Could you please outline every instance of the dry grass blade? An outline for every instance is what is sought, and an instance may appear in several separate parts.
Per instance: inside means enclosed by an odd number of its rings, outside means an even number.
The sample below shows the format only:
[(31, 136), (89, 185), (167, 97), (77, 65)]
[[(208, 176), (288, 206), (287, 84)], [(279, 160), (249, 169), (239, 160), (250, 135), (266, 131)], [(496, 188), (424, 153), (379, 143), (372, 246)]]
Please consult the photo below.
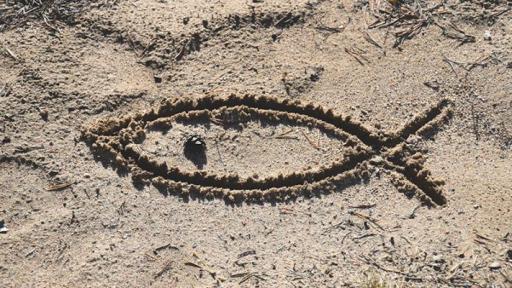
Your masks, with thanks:
[(364, 35), (365, 40), (369, 41), (368, 42), (381, 49), (383, 49), (382, 45), (381, 45), (372, 38), (370, 34), (366, 31)]
[(20, 60), (18, 56), (11, 50), (6, 46), (4, 45), (2, 45), (2, 50), (4, 50), (8, 56), (12, 58), (13, 60), (18, 61)]
[(370, 62), (366, 57), (361, 54), (365, 52), (361, 50), (357, 51), (355, 48), (351, 47), (352, 48), (345, 48), (345, 52), (353, 57), (357, 62), (363, 66), (365, 65), (365, 62), (368, 63)]
[(265, 278), (264, 278), (257, 273), (256, 272), (253, 272), (249, 273), (243, 278), (239, 281), (239, 284), (241, 284), (245, 282), (251, 278), (253, 277), (258, 279), (261, 280), (265, 281)]

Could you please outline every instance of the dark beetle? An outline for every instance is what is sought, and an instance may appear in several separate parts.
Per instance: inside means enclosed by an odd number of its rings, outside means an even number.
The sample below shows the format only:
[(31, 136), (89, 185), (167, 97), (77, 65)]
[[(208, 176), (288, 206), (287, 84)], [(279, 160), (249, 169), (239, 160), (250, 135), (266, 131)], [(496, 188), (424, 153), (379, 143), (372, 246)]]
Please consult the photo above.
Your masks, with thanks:
[(187, 139), (184, 145), (185, 145), (185, 150), (194, 153), (203, 153), (206, 149), (206, 144), (204, 140), (199, 136), (198, 135), (194, 135), (187, 138)]
[(206, 156), (206, 143), (201, 137), (197, 135), (189, 136), (184, 144), (184, 153), (186, 158), (191, 160), (200, 170), (207, 161)]

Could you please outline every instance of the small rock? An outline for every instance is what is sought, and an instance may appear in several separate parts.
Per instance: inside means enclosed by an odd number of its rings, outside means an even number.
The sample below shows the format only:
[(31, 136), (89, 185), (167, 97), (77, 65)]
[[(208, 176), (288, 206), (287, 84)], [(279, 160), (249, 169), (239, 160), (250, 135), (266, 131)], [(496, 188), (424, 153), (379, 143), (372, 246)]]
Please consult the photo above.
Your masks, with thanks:
[(440, 87), (440, 84), (435, 80), (431, 81), (427, 81), (423, 83), (426, 86), (434, 90), (435, 91), (439, 91)]
[(41, 109), (39, 112), (39, 114), (44, 121), (47, 121), (48, 119), (48, 115), (49, 113), (47, 109)]
[(511, 261), (512, 259), (512, 249), (509, 249), (506, 253), (508, 260)]
[(492, 262), (490, 265), (489, 263), (489, 268), (492, 270), (496, 270), (501, 268), (501, 264), (497, 261)]
[(384, 159), (380, 156), (376, 156), (372, 158), (371, 161), (372, 164), (379, 164), (383, 163)]
[(444, 263), (445, 261), (442, 256), (443, 255), (434, 255), (432, 258), (433, 261), (437, 263)]
[(491, 36), (491, 32), (488, 30), (487, 29), (484, 33), (484, 40), (489, 41), (490, 41), (492, 37)]

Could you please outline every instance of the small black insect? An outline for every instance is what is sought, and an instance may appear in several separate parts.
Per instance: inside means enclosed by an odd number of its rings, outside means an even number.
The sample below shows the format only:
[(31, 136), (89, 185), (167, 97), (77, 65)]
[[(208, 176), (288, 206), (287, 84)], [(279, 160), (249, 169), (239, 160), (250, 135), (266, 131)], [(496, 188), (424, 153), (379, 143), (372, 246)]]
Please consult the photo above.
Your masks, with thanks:
[(185, 157), (191, 161), (200, 169), (207, 163), (206, 154), (206, 143), (201, 137), (197, 135), (189, 136), (184, 144), (184, 151)]
[(206, 143), (200, 136), (196, 135), (195, 135), (188, 137), (185, 143), (185, 150), (190, 152), (199, 154), (204, 152), (206, 149)]

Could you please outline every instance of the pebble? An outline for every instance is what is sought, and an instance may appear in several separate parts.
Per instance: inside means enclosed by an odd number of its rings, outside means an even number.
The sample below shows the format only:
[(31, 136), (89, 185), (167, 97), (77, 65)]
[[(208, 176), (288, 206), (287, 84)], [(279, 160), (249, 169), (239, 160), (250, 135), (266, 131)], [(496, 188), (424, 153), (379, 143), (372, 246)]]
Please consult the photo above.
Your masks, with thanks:
[(501, 268), (501, 264), (497, 261), (492, 262), (490, 265), (489, 263), (489, 268), (492, 270), (496, 270)]
[(377, 164), (381, 164), (384, 160), (381, 156), (376, 156), (372, 158), (371, 161), (373, 163)]
[(41, 109), (39, 113), (39, 114), (44, 121), (47, 121), (48, 119), (48, 115), (49, 113), (47, 109)]
[(484, 40), (489, 41), (492, 39), (491, 34), (492, 33), (488, 30), (487, 29), (484, 33)]
[(433, 261), (437, 263), (441, 263), (445, 262), (445, 261), (442, 256), (443, 255), (434, 255), (432, 258)]

